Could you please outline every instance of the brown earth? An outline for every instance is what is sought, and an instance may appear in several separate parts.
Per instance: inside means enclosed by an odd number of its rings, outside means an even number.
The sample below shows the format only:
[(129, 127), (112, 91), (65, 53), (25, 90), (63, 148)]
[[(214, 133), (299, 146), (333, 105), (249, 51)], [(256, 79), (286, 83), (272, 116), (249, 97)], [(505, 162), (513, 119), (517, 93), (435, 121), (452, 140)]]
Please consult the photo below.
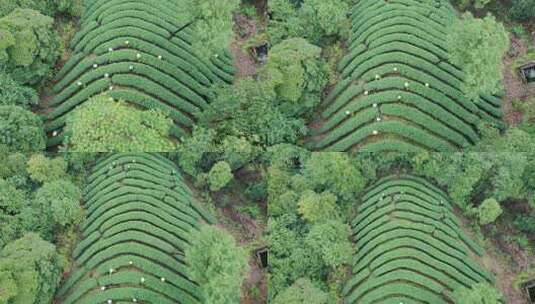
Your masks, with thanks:
[[(503, 105), (504, 119), (507, 124), (511, 126), (515, 126), (522, 122), (522, 113), (512, 105), (514, 100), (525, 100), (531, 96), (535, 96), (535, 85), (528, 85), (523, 83), (514, 65), (516, 60), (526, 54), (528, 47), (524, 41), (513, 36), (510, 38), (512, 47), (514, 50), (514, 56), (506, 55), (503, 60), (502, 68), (503, 74), (503, 84), (505, 88), (505, 95), (503, 99)], [(535, 47), (535, 38), (531, 42), (533, 47)]]

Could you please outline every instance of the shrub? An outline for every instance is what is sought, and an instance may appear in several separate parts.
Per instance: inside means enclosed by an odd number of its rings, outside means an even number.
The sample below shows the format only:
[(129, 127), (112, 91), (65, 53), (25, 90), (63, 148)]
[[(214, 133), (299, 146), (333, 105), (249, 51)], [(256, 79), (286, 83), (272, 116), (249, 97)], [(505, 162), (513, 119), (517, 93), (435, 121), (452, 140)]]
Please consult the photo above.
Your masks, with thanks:
[(0, 71), (0, 105), (15, 105), (20, 107), (27, 108), (38, 103), (38, 97), (36, 91), (30, 87), (26, 87), (22, 86), (15, 81), (6, 73)]
[(493, 198), (489, 198), (489, 199), (484, 200), (480, 206), (478, 208), (478, 216), (480, 224), (483, 225), (489, 224), (494, 222), (503, 212), (503, 211), (499, 203)]
[(218, 191), (224, 187), (232, 180), (233, 176), (232, 171), (228, 163), (223, 161), (220, 161), (214, 165), (208, 174), (208, 180), (209, 186), (211, 191)]
[(43, 150), (45, 147), (45, 140), (42, 121), (38, 116), (31, 112), (27, 111), (20, 107), (16, 106), (0, 106), (0, 146), (5, 146), (8, 152), (31, 152)]
[(15, 80), (22, 83), (34, 84), (40, 82), (44, 77), (49, 75), (51, 67), (53, 67), (59, 55), (58, 49), (59, 45), (58, 35), (53, 31), (53, 19), (38, 12), (30, 9), (16, 9), (8, 15), (0, 19), (0, 34), (2, 37), (2, 43), (0, 43), (0, 65), (4, 65)]
[(189, 271), (190, 278), (199, 284), (204, 296), (204, 303), (232, 304), (239, 302), (241, 286), (245, 274), (248, 270), (247, 254), (245, 250), (237, 246), (233, 237), (224, 231), (212, 226), (204, 225), (199, 231), (192, 233), (192, 242), (191, 246), (186, 248), (185, 253), (185, 261), (190, 266)]
[(111, 101), (104, 95), (100, 95), (93, 98), (75, 110), (68, 118), (66, 124), (66, 131), (67, 135), (65, 142), (67, 149), (73, 152), (102, 152), (113, 151), (118, 152), (141, 151), (163, 152), (173, 150), (175, 146), (174, 142), (170, 140), (170, 129), (173, 122), (158, 110), (141, 110), (128, 105), (123, 101)]

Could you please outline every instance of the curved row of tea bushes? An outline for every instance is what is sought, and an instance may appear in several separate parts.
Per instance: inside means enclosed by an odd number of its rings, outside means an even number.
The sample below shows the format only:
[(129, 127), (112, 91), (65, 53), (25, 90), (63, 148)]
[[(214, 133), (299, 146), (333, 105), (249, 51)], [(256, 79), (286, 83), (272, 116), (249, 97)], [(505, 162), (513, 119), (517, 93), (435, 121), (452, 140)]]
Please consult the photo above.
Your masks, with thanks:
[[(338, 65), (343, 79), (325, 100), (325, 107), (321, 115), (322, 125), (314, 131), (310, 147), (318, 150), (333, 151), (347, 151), (355, 149), (368, 152), (387, 151), (455, 151), (474, 144), (480, 137), (479, 126), (484, 122), (502, 127), (500, 99), (494, 96), (482, 96), (475, 102), (467, 98), (460, 90), (464, 77), (461, 70), (449, 63), (445, 42), (447, 27), (457, 17), (447, 0), (360, 0), (352, 10), (352, 37), (349, 42), (349, 52)], [(402, 145), (390, 144), (396, 142)]]
[(184, 261), (184, 249), (190, 241), (191, 231), (198, 228), (202, 220), (213, 224), (213, 218), (197, 205), (174, 164), (159, 154), (130, 154), (122, 153), (109, 156), (98, 162), (89, 178), (84, 195), (86, 218), (81, 227), (82, 239), (73, 251), (74, 269), (59, 291), (58, 296), (62, 304), (81, 303), (130, 303), (134, 302), (159, 304), (164, 303), (201, 303), (199, 286), (188, 278), (187, 266)]
[(357, 250), (353, 263), (353, 277), (347, 283), (344, 289), (344, 295), (347, 303), (365, 304), (370, 303), (393, 304), (430, 303), (453, 303), (451, 296), (454, 291), (462, 287), (468, 288), (479, 282), (493, 282), (494, 278), (475, 261), (474, 256), (482, 255), (482, 249), (469, 238), (460, 227), (460, 223), (454, 213), (452, 204), (443, 192), (422, 179), (410, 176), (391, 176), (380, 181), (370, 188), (361, 200), (357, 215), (352, 222), (353, 235)]
[(207, 58), (192, 48), (192, 43), (195, 36), (190, 27), (192, 22), (178, 17), (179, 12), (189, 8), (182, 8), (173, 0), (150, 1), (146, 0), (94, 0), (85, 2), (86, 9), (80, 23), (81, 29), (71, 41), (72, 56), (57, 75), (53, 92), (56, 94), (48, 104), (51, 109), (44, 117), (46, 130), (50, 137), (59, 136), (49, 140), (49, 146), (60, 143), (63, 137), (62, 130), (68, 114), (93, 96), (105, 92), (114, 99), (122, 99), (140, 108), (164, 110), (175, 122), (178, 128), (173, 132), (176, 137), (185, 134), (194, 123), (196, 115), (206, 107), (212, 97), (209, 89), (213, 84), (233, 82), (234, 69), (230, 52)]

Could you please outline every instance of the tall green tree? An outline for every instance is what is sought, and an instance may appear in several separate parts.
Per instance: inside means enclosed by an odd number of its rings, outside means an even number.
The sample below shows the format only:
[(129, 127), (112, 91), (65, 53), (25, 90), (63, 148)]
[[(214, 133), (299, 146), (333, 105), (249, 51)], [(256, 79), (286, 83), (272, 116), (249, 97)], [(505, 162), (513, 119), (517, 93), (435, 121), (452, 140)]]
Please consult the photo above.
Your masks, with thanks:
[(204, 299), (203, 303), (212, 304), (231, 304), (238, 303), (240, 296), (242, 283), (249, 268), (248, 263), (247, 254), (245, 250), (237, 245), (233, 237), (228, 233), (213, 226), (205, 225), (198, 231), (193, 232), (191, 240), (191, 246), (187, 247), (185, 251), (185, 259), (186, 263), (189, 267), (189, 275), (191, 279), (199, 283)]
[(66, 177), (67, 164), (62, 157), (50, 158), (46, 157), (44, 154), (34, 154), (28, 159), (27, 166), (27, 171), (29, 174), (31, 179), (35, 181), (40, 183), (49, 182), (55, 181)]
[(59, 55), (59, 42), (57, 33), (53, 29), (54, 18), (43, 15), (37, 11), (29, 9), (16, 9), (5, 17), (0, 18), (0, 54), (0, 67), (4, 67), (8, 73), (10, 73), (15, 80), (21, 83), (35, 84), (41, 81), (45, 77), (49, 77), (51, 69), (54, 65)]
[(41, 239), (36, 233), (28, 233), (23, 237), (8, 244), (0, 251), (0, 304), (46, 304), (50, 303), (60, 280), (64, 259), (58, 254), (54, 245)]
[(224, 1), (216, 0), (180, 0), (180, 7), (186, 7), (189, 14), (194, 34), (196, 37), (193, 44), (194, 48), (203, 54), (211, 56), (221, 53), (230, 46), (230, 43), (233, 36), (233, 13), (239, 8), (240, 0), (228, 0)]
[(313, 250), (319, 253), (325, 265), (334, 269), (344, 265), (350, 264), (353, 251), (351, 243), (349, 239), (351, 231), (349, 226), (339, 220), (329, 220), (313, 225), (304, 242)]
[(175, 149), (175, 144), (170, 138), (170, 132), (173, 122), (160, 111), (156, 110), (143, 110), (133, 107), (122, 101), (112, 101), (105, 95), (99, 95), (91, 99), (75, 110), (67, 119), (65, 144), (68, 150), (72, 152), (129, 152), (133, 151), (158, 152), (167, 152)]
[(83, 212), (80, 203), (82, 196), (81, 190), (71, 182), (67, 180), (57, 180), (46, 183), (35, 192), (31, 210), (35, 215), (32, 221), (33, 225), (32, 230), (41, 232), (41, 235), (47, 239), (53, 239), (55, 233), (59, 233), (63, 231), (67, 228), (80, 223), (83, 216)]
[(501, 65), (502, 59), (509, 46), (509, 39), (506, 31), (503, 25), (497, 21), (493, 16), (489, 15), (482, 19), (475, 18), (469, 13), (465, 13), (462, 18), (454, 23), (448, 31), (447, 40), (447, 44), (449, 51), (449, 58), (451, 62), (460, 67), (466, 74), (462, 88), (467, 97), (475, 101), (481, 93), (494, 94), (500, 91), (500, 83), (502, 78)]
[(43, 150), (45, 147), (45, 137), (42, 120), (35, 114), (17, 106), (0, 106), (0, 146), (4, 146), (7, 151), (5, 152), (34, 152)]
[(322, 91), (328, 80), (328, 71), (326, 63), (321, 58), (321, 48), (311, 44), (304, 39), (300, 38), (291, 38), (283, 41), (276, 45), (270, 50), (269, 59), (265, 67), (259, 72), (264, 81), (268, 81), (273, 85), (282, 110), (290, 115), (295, 116), (305, 113), (314, 107), (319, 104)]
[(13, 80), (11, 76), (4, 72), (0, 72), (0, 105), (14, 105), (22, 107), (27, 108), (38, 103), (38, 97), (36, 91), (32, 88), (23, 86)]

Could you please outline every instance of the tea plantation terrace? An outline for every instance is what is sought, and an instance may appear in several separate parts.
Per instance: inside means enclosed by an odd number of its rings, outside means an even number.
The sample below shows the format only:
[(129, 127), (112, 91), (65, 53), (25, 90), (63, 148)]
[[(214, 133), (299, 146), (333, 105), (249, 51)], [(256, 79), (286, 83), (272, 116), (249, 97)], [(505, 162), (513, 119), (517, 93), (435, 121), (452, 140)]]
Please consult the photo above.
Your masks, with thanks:
[(188, 278), (188, 267), (184, 262), (184, 249), (190, 242), (191, 231), (198, 228), (201, 222), (213, 223), (213, 218), (198, 206), (173, 163), (160, 155), (146, 154), (113, 154), (98, 162), (91, 175), (85, 192), (85, 200), (86, 218), (81, 227), (82, 239), (77, 245), (73, 253), (75, 261), (74, 269), (58, 293), (60, 302), (64, 304), (101, 303), (131, 303), (135, 302), (161, 304), (170, 303), (202, 303), (200, 291), (197, 284)]
[(233, 81), (234, 68), (230, 52), (212, 56), (203, 56), (191, 47), (196, 35), (190, 28), (192, 20), (180, 20), (175, 16), (176, 12), (189, 9), (179, 7), (175, 0), (87, 0), (79, 31), (71, 42), (72, 56), (57, 75), (53, 90), (55, 95), (48, 106), (52, 108), (44, 117), (46, 131), (49, 137), (48, 146), (55, 146), (62, 142), (64, 135), (62, 131), (68, 114), (93, 96), (105, 92), (113, 99), (120, 99), (145, 109), (161, 109), (173, 119), (177, 126), (171, 132), (176, 138), (186, 134), (195, 121), (195, 115), (206, 108), (211, 99), (210, 86), (220, 83), (229, 83)]

